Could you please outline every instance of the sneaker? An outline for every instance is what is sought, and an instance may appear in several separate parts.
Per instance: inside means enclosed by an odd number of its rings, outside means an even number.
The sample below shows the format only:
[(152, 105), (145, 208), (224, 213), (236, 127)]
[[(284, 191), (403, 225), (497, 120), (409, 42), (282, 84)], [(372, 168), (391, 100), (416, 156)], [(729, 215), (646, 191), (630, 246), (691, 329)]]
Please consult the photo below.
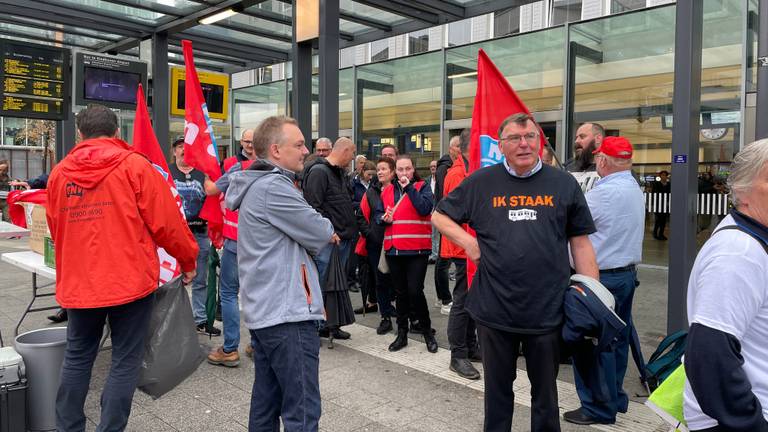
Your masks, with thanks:
[(201, 323), (196, 326), (197, 331), (200, 335), (201, 334), (212, 336), (220, 336), (221, 334), (221, 330), (213, 326), (206, 323)]
[(441, 299), (437, 299), (433, 306), (437, 308), (439, 308), (443, 306), (443, 301)]
[(215, 350), (212, 350), (208, 355), (207, 360), (209, 364), (216, 365), (220, 365), (228, 367), (236, 367), (239, 365), (240, 359), (238, 351), (234, 351), (229, 353), (224, 352), (223, 347), (219, 347)]
[(381, 320), (381, 321), (377, 329), (376, 328), (376, 333), (379, 335), (383, 335), (389, 333), (392, 329), (393, 328), (391, 318), (387, 317), (386, 317)]
[(452, 302), (449, 303), (441, 306), (441, 308), (440, 313), (444, 315), (449, 315), (452, 307)]
[(250, 343), (246, 345), (245, 353), (247, 357), (252, 358), (253, 358), (253, 353), (254, 351), (252, 346)]

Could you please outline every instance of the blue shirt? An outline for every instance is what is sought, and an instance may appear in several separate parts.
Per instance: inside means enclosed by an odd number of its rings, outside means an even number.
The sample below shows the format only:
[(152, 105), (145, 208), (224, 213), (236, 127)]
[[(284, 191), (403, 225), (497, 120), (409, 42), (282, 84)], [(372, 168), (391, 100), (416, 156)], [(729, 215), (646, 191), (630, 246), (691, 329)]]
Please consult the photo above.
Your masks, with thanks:
[(506, 159), (503, 160), (503, 164), (511, 176), (518, 178), (526, 178), (531, 176), (537, 172), (542, 169), (542, 162), (539, 157), (537, 164), (533, 167), (531, 171), (522, 175), (518, 175), (513, 168), (511, 168)]
[(641, 190), (632, 175), (630, 169), (611, 174), (598, 180), (595, 185), (585, 196), (593, 218), (597, 231), (589, 236), (596, 253), (598, 267), (602, 270), (617, 268), (639, 263), (642, 257), (642, 245), (644, 232), (645, 212), (644, 198)]

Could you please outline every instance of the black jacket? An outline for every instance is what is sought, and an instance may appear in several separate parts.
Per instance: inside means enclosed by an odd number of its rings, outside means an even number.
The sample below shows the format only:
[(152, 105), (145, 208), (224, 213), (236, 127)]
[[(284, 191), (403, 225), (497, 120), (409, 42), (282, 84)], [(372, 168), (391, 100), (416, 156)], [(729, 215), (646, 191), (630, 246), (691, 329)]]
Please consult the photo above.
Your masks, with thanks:
[(305, 173), (302, 181), (304, 197), (311, 206), (332, 222), (335, 231), (342, 240), (352, 240), (356, 238), (358, 232), (352, 200), (352, 193), (349, 181), (343, 168), (330, 165), (325, 158), (319, 158)]
[(450, 156), (451, 155), (446, 154), (441, 157), (438, 161), (435, 176), (436, 181), (434, 195), (436, 204), (442, 199), (443, 195), (443, 191), (444, 183), (447, 172), (453, 165), (453, 161)]

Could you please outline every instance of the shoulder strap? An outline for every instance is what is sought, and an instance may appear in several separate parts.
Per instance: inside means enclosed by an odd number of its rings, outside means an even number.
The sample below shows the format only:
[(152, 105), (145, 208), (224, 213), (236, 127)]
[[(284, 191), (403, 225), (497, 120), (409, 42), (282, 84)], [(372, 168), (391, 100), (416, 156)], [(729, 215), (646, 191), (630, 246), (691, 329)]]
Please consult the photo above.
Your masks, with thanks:
[(712, 233), (712, 237), (719, 232), (726, 230), (738, 230), (745, 233), (749, 235), (753, 238), (758, 241), (758, 242), (763, 248), (768, 255), (768, 243), (754, 233), (746, 229), (745, 229), (738, 225), (729, 225), (718, 229)]

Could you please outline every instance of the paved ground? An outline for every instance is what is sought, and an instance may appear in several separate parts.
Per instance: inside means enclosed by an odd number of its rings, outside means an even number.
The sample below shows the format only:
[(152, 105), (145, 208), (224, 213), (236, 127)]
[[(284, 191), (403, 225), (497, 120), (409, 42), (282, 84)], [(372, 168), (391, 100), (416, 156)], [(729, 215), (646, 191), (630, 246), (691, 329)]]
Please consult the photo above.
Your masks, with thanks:
[[(379, 323), (376, 314), (359, 317), (358, 324), (348, 327), (354, 337), (349, 341), (337, 341), (336, 349), (321, 348), (321, 390), (324, 404), (320, 430), (331, 432), (360, 431), (478, 431), (482, 428), (483, 381), (474, 382), (461, 379), (449, 372), (446, 330), (447, 317), (440, 314), (438, 308), (432, 306), (431, 311), (441, 350), (436, 354), (428, 354), (419, 337), (413, 338), (406, 350), (391, 354), (385, 349), (395, 335), (378, 336), (372, 329)], [(227, 369), (204, 364), (183, 384), (158, 400), (153, 400), (140, 392), (136, 393), (129, 431), (245, 431), (247, 426), (253, 366), (244, 360), (239, 368)], [(637, 290), (634, 306), (635, 318), (646, 358), (664, 334), (666, 303), (666, 270), (655, 266), (640, 268), (641, 285)], [(29, 273), (0, 262), (0, 330), (7, 343), (12, 339), (13, 328), (31, 294)], [(589, 428), (562, 423), (563, 431), (663, 431), (662, 423), (642, 405), (643, 398), (634, 396), (629, 414), (620, 416), (617, 425)], [(110, 351), (104, 351), (98, 357), (86, 406), (89, 423), (88, 430), (94, 430), (99, 416), (98, 395), (109, 367)], [(514, 431), (530, 430), (530, 403), (525, 376), (523, 371), (518, 377)], [(573, 388), (570, 367), (561, 366), (559, 392), (561, 411), (572, 409), (578, 404)], [(47, 326), (46, 312), (32, 313), (23, 324), (21, 332)], [(625, 386), (632, 396), (643, 391), (637, 380), (637, 371), (631, 364)], [(0, 253), (27, 249), (25, 240), (0, 240)], [(431, 305), (436, 299), (430, 266), (426, 291)], [(220, 344), (220, 338), (209, 339), (201, 336), (200, 342), (209, 346)], [(352, 293), (353, 304), (360, 305), (360, 295)], [(242, 328), (243, 340), (247, 340), (247, 332)], [(518, 367), (526, 367), (522, 360)]]

